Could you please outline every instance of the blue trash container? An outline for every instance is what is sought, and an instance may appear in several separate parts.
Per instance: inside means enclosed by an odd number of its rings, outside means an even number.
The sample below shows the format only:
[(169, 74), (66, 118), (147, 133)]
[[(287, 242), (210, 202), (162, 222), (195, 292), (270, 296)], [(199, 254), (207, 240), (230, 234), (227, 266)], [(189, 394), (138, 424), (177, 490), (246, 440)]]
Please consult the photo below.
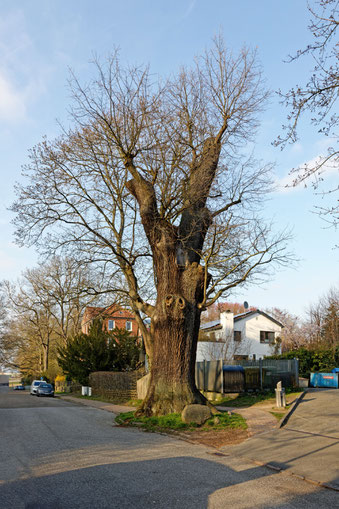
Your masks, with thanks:
[(338, 373), (332, 373), (311, 373), (310, 376), (310, 387), (327, 388), (338, 388)]

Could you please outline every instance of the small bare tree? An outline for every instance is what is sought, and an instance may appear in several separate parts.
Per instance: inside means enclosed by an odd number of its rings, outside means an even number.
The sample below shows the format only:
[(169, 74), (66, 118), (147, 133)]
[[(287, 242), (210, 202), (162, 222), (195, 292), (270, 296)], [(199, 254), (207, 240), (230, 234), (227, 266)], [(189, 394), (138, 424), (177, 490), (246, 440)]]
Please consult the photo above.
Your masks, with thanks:
[(3, 282), (0, 282), (0, 367), (7, 367), (11, 360), (11, 356), (7, 354), (6, 343), (6, 338), (8, 331), (8, 324), (9, 320), (8, 313), (8, 308), (7, 310), (5, 295)]
[[(339, 122), (338, 114), (335, 107), (338, 102), (339, 84), (339, 58), (338, 43), (336, 38), (339, 21), (338, 0), (316, 0), (317, 10), (309, 5), (308, 9), (312, 17), (309, 27), (312, 39), (304, 50), (298, 50), (294, 56), (289, 56), (289, 62), (294, 61), (306, 55), (312, 56), (314, 63), (314, 67), (308, 81), (303, 85), (297, 85), (286, 93), (279, 92), (283, 102), (289, 110), (287, 126), (283, 126), (285, 134), (277, 138), (274, 145), (284, 147), (289, 143), (294, 143), (298, 138), (298, 128), (301, 117), (308, 113), (312, 115), (311, 122), (320, 133), (333, 139), (333, 145), (329, 147), (326, 155), (322, 155), (312, 161), (292, 170), (291, 173), (294, 177), (293, 185), (297, 185), (311, 181), (314, 189), (318, 189), (319, 184), (324, 180), (324, 172), (330, 168), (339, 171), (339, 153), (336, 145), (338, 141), (338, 134), (337, 130)], [(327, 194), (327, 205), (316, 209), (320, 216), (331, 225), (337, 226), (339, 219), (339, 211), (337, 194), (339, 187), (335, 186), (328, 189), (322, 194)], [(331, 197), (334, 197), (334, 203), (330, 202)]]
[[(142, 332), (151, 368), (150, 387), (139, 412), (151, 415), (179, 411), (188, 403), (207, 402), (195, 387), (195, 359), (201, 312), (233, 287), (261, 277), (269, 266), (286, 263), (288, 259), (285, 249), (286, 233), (274, 235), (271, 227), (258, 216), (258, 211), (271, 187), (270, 165), (260, 165), (250, 157), (242, 157), (241, 150), (254, 136), (258, 123), (257, 116), (267, 98), (255, 54), (245, 49), (236, 57), (225, 49), (221, 40), (217, 40), (212, 49), (196, 60), (190, 69), (183, 68), (176, 76), (158, 83), (146, 67), (122, 68), (116, 53), (105, 66), (96, 61), (97, 79), (83, 87), (73, 75), (71, 82), (74, 100), (71, 112), (74, 126), (52, 142), (44, 141), (31, 151), (31, 161), (25, 170), (31, 184), (17, 187), (18, 199), (12, 208), (17, 214), (17, 238), (20, 243), (36, 244), (52, 253), (60, 249), (69, 250), (84, 260), (103, 264), (121, 284), (119, 290), (128, 297)], [(145, 314), (152, 319), (150, 331), (143, 323)]]
[(56, 257), (44, 264), (40, 264), (35, 268), (26, 270), (16, 285), (6, 281), (3, 284), (11, 317), (11, 323), (6, 336), (6, 348), (16, 366), (26, 372), (46, 372), (49, 367), (51, 355), (56, 359), (56, 347), (65, 344), (69, 338), (80, 331), (82, 315), (86, 306), (97, 296), (89, 295), (96, 286), (95, 275), (88, 267), (79, 265), (74, 259)]
[(336, 349), (339, 345), (339, 293), (338, 288), (332, 287), (327, 293), (320, 298), (317, 302), (310, 305), (307, 314), (308, 336), (308, 343), (313, 347), (324, 347)]
[(299, 348), (307, 345), (308, 337), (306, 330), (306, 326), (300, 317), (293, 315), (287, 311), (275, 307), (266, 310), (266, 312), (277, 320), (284, 325), (283, 329), (282, 329), (280, 334), (281, 342), (281, 348), (282, 352), (291, 350), (295, 350)]

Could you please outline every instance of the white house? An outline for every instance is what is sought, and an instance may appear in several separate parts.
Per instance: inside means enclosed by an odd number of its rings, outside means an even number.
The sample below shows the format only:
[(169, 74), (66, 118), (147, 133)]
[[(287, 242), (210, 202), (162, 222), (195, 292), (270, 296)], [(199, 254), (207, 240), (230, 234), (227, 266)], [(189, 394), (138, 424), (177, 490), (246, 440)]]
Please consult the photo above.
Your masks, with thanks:
[(281, 353), (280, 344), (279, 339), (283, 325), (275, 319), (267, 314), (257, 309), (236, 315), (229, 311), (221, 312), (219, 320), (206, 323), (201, 325), (197, 351), (196, 361), (226, 359), (230, 360), (251, 359), (256, 360), (277, 353)]

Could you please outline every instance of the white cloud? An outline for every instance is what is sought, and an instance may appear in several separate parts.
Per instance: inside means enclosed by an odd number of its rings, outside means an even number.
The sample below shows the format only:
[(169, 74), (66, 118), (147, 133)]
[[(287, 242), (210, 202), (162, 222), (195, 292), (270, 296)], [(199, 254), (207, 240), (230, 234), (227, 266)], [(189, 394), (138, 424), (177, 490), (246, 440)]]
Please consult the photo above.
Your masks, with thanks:
[(10, 82), (4, 75), (0, 73), (0, 121), (3, 120), (7, 122), (15, 122), (21, 120), (25, 118), (26, 114), (25, 94), (20, 91), (16, 90)]
[[(277, 177), (275, 181), (276, 188), (276, 192), (281, 193), (290, 193), (304, 188), (303, 182), (302, 182), (295, 186), (294, 182), (297, 176), (297, 172), (293, 173), (289, 172), (284, 176), (280, 178)], [(319, 167), (319, 171), (316, 171), (314, 175), (305, 180), (305, 184), (309, 185), (316, 180), (321, 173), (321, 178), (329, 178), (335, 175), (339, 172), (339, 168), (338, 161), (335, 161), (332, 159), (327, 160)], [(311, 159), (306, 162), (304, 162), (296, 167), (301, 168), (301, 173), (303, 172), (303, 168), (309, 168), (307, 169), (316, 168), (324, 159), (324, 155), (319, 155)], [(328, 147), (328, 141), (327, 144)]]
[(303, 186), (298, 186), (294, 187), (293, 185), (293, 181), (295, 177), (289, 174), (288, 174), (281, 178), (276, 177), (275, 182), (275, 191), (278, 193), (282, 194), (294, 192), (299, 191), (302, 187)]
[(21, 122), (29, 119), (29, 109), (47, 89), (47, 85), (53, 68), (51, 62), (43, 59), (41, 55), (41, 49), (37, 46), (34, 36), (30, 35), (27, 24), (24, 11), (15, 7), (2, 15), (0, 19), (0, 120), (5, 125)]

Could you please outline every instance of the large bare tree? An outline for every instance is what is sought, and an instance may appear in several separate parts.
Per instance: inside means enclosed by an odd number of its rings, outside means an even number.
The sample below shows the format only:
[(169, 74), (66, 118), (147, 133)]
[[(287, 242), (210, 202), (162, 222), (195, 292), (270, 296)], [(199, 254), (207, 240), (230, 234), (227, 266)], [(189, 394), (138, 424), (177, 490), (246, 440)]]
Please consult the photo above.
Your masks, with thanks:
[[(221, 40), (216, 40), (214, 46), (188, 68), (183, 68), (173, 77), (159, 81), (146, 67), (121, 67), (117, 53), (105, 64), (94, 61), (98, 76), (91, 82), (83, 86), (73, 74), (70, 83), (74, 99), (70, 110), (73, 126), (52, 142), (45, 140), (31, 151), (31, 160), (25, 170), (31, 183), (17, 188), (18, 198), (12, 209), (16, 212), (17, 236), (19, 243), (36, 244), (51, 253), (59, 249), (70, 250), (85, 261), (100, 263), (114, 276), (115, 286), (120, 279), (120, 291), (127, 295), (142, 331), (151, 368), (151, 379), (148, 393), (139, 411), (149, 415), (180, 411), (188, 403), (207, 402), (195, 386), (195, 359), (201, 312), (234, 287), (260, 278), (269, 266), (286, 262), (285, 234), (275, 234), (257, 213), (271, 187), (270, 165), (260, 165), (248, 153), (247, 145), (254, 137), (260, 112), (267, 97), (255, 53), (245, 49), (236, 57), (225, 49)], [(144, 323), (145, 314), (152, 319), (150, 331)]]

